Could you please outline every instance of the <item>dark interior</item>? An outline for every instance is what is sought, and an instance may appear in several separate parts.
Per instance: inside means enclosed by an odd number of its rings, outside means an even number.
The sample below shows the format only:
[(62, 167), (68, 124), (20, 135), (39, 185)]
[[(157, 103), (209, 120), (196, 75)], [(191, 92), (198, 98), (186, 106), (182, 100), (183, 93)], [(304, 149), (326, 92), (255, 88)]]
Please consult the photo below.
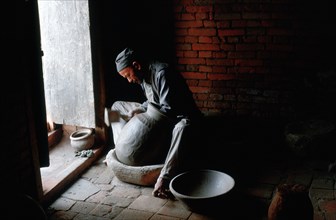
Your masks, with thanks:
[[(331, 1), (230, 1), (200, 1), (196, 0), (184, 1), (153, 0), (139, 1), (126, 0), (120, 1), (93, 1), (89, 0), (93, 63), (96, 80), (103, 79), (95, 90), (100, 91), (97, 111), (101, 119), (102, 107), (110, 107), (116, 100), (143, 101), (144, 97), (138, 85), (130, 84), (116, 73), (114, 60), (118, 52), (126, 46), (132, 46), (143, 51), (148, 55), (172, 63), (185, 78), (193, 92), (195, 100), (205, 116), (202, 126), (201, 135), (195, 137), (195, 155), (198, 159), (192, 161), (195, 165), (224, 171), (234, 175), (242, 185), (262, 172), (264, 168), (280, 161), (297, 164), (312, 160), (321, 160), (328, 165), (336, 160), (335, 146), (335, 128), (325, 133), (311, 129), (317, 133), (311, 134), (308, 127), (296, 127), (296, 135), (308, 134), (307, 138), (300, 139), (296, 144), (306, 148), (299, 152), (293, 150), (286, 140), (289, 124), (302, 121), (319, 120), (335, 125), (336, 68), (335, 63), (336, 36), (334, 30), (336, 18), (335, 9)], [(37, 163), (40, 167), (48, 166), (47, 133), (45, 125), (45, 106), (42, 85), (42, 76), (39, 32), (36, 0), (18, 2), (9, 20), (16, 20), (15, 40), (16, 54), (12, 56), (13, 48), (5, 55), (13, 61), (6, 64), (11, 71), (5, 73), (2, 97), (5, 138), (1, 157), (4, 183), (10, 198), (12, 191), (29, 195), (37, 200), (41, 197), (38, 191), (38, 175), (34, 169)], [(109, 129), (104, 127), (101, 120), (99, 129), (106, 130), (106, 143), (110, 144)], [(7, 43), (12, 39), (11, 35), (5, 35)], [(197, 32), (198, 26), (202, 26), (204, 30)], [(336, 197), (334, 185), (332, 201)], [(197, 33), (205, 35), (200, 40)], [(320, 168), (326, 171), (328, 166)], [(39, 156), (34, 155), (36, 149)], [(212, 52), (208, 54), (202, 50)]]

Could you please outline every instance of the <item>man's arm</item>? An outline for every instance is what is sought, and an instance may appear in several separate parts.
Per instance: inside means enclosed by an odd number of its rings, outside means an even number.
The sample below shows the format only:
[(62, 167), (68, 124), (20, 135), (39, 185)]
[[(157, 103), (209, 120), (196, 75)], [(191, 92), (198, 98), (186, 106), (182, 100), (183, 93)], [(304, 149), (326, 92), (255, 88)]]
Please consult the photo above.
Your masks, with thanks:
[(169, 79), (167, 74), (169, 74), (170, 73), (166, 72), (168, 70), (162, 69), (157, 75), (155, 81), (156, 79), (156, 88), (158, 92), (159, 96), (160, 107), (160, 111), (168, 115), (171, 115), (172, 113), (172, 109), (171, 105), (172, 99), (171, 101), (172, 96), (171, 85), (170, 87)]

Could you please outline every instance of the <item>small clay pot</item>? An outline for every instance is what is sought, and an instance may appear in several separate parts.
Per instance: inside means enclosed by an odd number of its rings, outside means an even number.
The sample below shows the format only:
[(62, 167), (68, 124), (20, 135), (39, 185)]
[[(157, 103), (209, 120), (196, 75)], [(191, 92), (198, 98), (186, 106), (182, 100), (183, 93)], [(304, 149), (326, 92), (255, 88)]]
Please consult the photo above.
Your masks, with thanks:
[(70, 137), (71, 145), (76, 152), (79, 151), (86, 150), (92, 147), (94, 143), (94, 137), (92, 129), (81, 129), (71, 133)]
[(314, 214), (313, 206), (309, 197), (309, 191), (307, 187), (301, 184), (282, 184), (278, 186), (277, 191), (274, 196), (269, 207), (268, 212), (268, 220), (313, 220)]

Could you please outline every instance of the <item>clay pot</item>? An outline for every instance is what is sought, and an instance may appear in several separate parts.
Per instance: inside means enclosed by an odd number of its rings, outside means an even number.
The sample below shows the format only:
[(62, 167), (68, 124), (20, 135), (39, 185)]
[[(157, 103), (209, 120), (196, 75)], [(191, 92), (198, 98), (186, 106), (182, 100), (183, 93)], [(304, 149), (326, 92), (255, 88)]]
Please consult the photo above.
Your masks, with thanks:
[(92, 147), (94, 143), (94, 137), (92, 129), (81, 129), (71, 133), (70, 138), (70, 142), (72, 147), (75, 151), (79, 151), (86, 150)]
[(299, 184), (282, 184), (278, 186), (277, 191), (274, 196), (269, 207), (268, 212), (268, 220), (297, 220), (301, 219), (308, 220), (313, 220), (314, 214), (313, 206), (309, 197), (309, 192), (307, 188), (303, 185)]
[(170, 144), (172, 130), (171, 123), (169, 123), (168, 117), (162, 113), (153, 105), (149, 104), (146, 113), (137, 114), (130, 119), (121, 130), (120, 135), (115, 143), (116, 155), (119, 161), (127, 165), (134, 166), (140, 166), (154, 164), (160, 164), (164, 162), (164, 159), (168, 151)]

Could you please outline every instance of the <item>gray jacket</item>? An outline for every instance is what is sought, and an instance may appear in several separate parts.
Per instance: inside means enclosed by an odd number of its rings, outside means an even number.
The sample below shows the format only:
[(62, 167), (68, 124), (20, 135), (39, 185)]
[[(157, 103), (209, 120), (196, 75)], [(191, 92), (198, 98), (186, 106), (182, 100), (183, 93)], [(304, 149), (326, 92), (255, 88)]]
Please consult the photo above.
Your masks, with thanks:
[(168, 117), (175, 118), (188, 118), (190, 119), (203, 116), (196, 104), (194, 100), (191, 92), (183, 77), (172, 69), (167, 63), (157, 62), (151, 62), (148, 67), (148, 75), (141, 85), (147, 99), (142, 105), (146, 110), (147, 108), (148, 102), (152, 102), (159, 108), (161, 112), (165, 113)]

